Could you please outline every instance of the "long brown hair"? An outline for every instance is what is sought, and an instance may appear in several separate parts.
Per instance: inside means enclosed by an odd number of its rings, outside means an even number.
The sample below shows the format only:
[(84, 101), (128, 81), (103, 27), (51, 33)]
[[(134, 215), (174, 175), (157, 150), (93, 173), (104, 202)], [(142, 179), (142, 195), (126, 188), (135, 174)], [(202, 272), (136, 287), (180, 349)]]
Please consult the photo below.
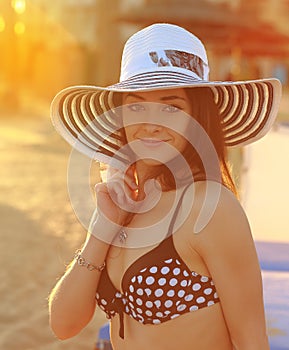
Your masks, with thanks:
[[(223, 185), (225, 186), (237, 195), (237, 190), (235, 185), (228, 165), (227, 156), (227, 149), (225, 143), (224, 131), (222, 126), (222, 122), (219, 110), (215, 102), (212, 90), (208, 87), (198, 87), (190, 89), (185, 89), (190, 101), (192, 110), (192, 117), (199, 123), (206, 133), (213, 145), (219, 161), (221, 177)], [(202, 177), (206, 175), (203, 168), (201, 160), (197, 153), (187, 148), (184, 155), (190, 165), (194, 161), (200, 168)], [(193, 165), (194, 168), (197, 167)]]

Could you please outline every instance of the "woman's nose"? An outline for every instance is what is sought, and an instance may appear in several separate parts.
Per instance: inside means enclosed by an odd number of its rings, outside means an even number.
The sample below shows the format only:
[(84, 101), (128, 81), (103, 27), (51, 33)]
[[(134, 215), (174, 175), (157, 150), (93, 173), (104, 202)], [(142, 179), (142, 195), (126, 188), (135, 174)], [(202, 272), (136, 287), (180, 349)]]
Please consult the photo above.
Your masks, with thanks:
[(145, 118), (142, 124), (144, 129), (149, 132), (158, 132), (162, 130), (163, 128), (162, 124), (161, 126), (161, 121), (162, 117), (161, 117), (158, 104), (154, 105), (153, 103), (152, 106), (148, 106), (151, 108), (147, 108)]
[(142, 128), (146, 131), (150, 133), (156, 133), (161, 131), (163, 127), (160, 125), (152, 123), (146, 122), (144, 123), (142, 123)]

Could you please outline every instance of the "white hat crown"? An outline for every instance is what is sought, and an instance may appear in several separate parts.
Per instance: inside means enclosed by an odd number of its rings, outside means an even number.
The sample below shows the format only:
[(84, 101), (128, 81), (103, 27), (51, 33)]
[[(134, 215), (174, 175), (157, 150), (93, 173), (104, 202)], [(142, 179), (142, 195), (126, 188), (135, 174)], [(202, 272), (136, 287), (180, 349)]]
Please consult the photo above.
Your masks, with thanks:
[(143, 29), (131, 36), (127, 41), (124, 47), (122, 58), (120, 82), (127, 80), (136, 75), (163, 70), (184, 73), (200, 80), (208, 80), (209, 70), (207, 55), (205, 48), (201, 40), (194, 35), (183, 28), (176, 25), (163, 23), (157, 23)]

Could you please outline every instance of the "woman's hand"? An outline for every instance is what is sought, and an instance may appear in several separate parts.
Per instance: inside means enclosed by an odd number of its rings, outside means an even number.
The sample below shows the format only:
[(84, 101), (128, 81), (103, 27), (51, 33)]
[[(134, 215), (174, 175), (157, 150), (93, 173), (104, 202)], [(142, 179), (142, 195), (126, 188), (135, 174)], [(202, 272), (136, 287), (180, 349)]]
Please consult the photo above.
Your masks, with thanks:
[(105, 221), (109, 224), (121, 226), (125, 225), (134, 208), (137, 197), (137, 189), (138, 187), (135, 181), (133, 168), (131, 166), (126, 173), (125, 173), (113, 168), (108, 168), (107, 179), (107, 183), (100, 183), (96, 184), (95, 188), (97, 204), (98, 220)]

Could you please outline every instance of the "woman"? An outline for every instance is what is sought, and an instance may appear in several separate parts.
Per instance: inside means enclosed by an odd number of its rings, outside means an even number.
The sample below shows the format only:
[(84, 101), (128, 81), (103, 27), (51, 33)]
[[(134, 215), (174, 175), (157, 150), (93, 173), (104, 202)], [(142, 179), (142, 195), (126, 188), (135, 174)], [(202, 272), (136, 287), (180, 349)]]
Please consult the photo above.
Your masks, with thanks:
[(89, 87), (71, 87), (59, 93), (52, 103), (52, 116), (55, 127), (65, 139), (77, 149), (91, 157), (110, 164), (108, 182), (96, 185), (97, 208), (93, 215), (85, 243), (50, 295), (50, 320), (52, 329), (61, 340), (74, 336), (88, 324), (98, 304), (111, 320), (111, 338), (115, 350), (149, 349), (212, 349), (216, 350), (247, 349), (269, 349), (264, 312), (261, 275), (254, 244), (246, 217), (236, 197), (236, 191), (226, 163), (226, 147), (241, 146), (257, 140), (269, 130), (276, 116), (281, 94), (280, 83), (274, 79), (239, 82), (209, 82), (208, 76), (209, 69), (205, 49), (199, 39), (182, 28), (169, 24), (155, 24), (136, 33), (129, 39), (124, 48), (120, 82), (107, 88)]

